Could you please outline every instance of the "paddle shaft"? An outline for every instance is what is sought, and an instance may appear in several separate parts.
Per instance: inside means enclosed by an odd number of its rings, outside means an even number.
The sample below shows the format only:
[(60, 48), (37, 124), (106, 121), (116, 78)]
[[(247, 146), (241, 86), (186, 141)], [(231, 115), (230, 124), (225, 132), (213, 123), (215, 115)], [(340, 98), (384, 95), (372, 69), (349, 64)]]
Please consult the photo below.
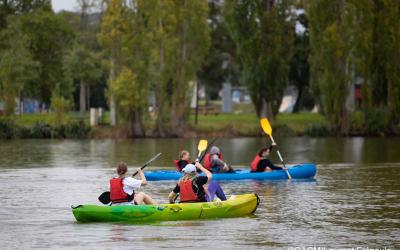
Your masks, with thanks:
[[(161, 152), (159, 153), (143, 165), (140, 169), (142, 170), (146, 167), (153, 161), (158, 158), (161, 154)], [(138, 173), (138, 171), (137, 171), (131, 176), (133, 177), (137, 175)]]
[[(276, 146), (276, 150), (280, 160), (282, 163), (284, 167), (285, 169), (286, 167), (286, 166), (282, 157), (278, 148)], [(273, 144), (276, 144), (274, 140), (272, 135), (270, 133), (269, 136)], [(292, 178), (289, 172), (287, 171), (289, 170), (285, 170), (285, 172), (286, 172), (289, 179), (291, 179)]]

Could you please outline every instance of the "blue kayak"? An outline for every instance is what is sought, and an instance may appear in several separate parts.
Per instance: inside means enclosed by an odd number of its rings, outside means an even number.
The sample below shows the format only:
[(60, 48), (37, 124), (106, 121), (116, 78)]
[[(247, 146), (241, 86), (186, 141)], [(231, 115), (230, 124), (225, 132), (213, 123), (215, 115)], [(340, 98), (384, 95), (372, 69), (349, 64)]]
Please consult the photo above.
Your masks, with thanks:
[[(232, 173), (213, 173), (213, 180), (241, 180), (245, 179), (262, 180), (277, 180), (288, 179), (287, 173), (283, 170), (277, 170), (270, 172), (259, 172), (253, 173), (248, 169), (239, 169)], [(309, 163), (303, 163), (299, 164), (293, 165), (288, 165), (288, 170), (290, 174), (293, 179), (301, 179), (312, 178), (315, 176), (317, 169), (315, 164)], [(146, 178), (150, 181), (169, 180), (178, 180), (183, 174), (174, 170), (158, 170), (156, 171), (146, 171), (145, 174)]]

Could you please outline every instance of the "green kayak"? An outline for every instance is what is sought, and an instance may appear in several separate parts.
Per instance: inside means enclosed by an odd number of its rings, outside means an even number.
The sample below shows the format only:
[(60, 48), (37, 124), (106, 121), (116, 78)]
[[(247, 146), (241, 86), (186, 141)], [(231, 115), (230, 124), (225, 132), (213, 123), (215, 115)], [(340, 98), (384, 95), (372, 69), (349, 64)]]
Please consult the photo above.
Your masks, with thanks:
[(244, 195), (231, 196), (225, 201), (206, 202), (196, 203), (162, 204), (154, 205), (136, 205), (114, 206), (84, 205), (72, 206), (72, 211), (74, 216), (78, 222), (110, 222), (123, 221), (134, 222), (157, 221), (169, 221), (184, 220), (207, 219), (218, 218), (237, 217), (244, 216), (252, 213), (256, 210), (260, 200), (256, 194), (242, 194)]

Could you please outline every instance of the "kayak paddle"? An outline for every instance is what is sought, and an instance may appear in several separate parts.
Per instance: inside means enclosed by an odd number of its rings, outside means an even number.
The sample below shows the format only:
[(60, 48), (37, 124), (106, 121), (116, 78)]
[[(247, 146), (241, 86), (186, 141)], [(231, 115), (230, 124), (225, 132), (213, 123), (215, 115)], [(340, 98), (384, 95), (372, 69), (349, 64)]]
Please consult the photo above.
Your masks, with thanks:
[[(199, 162), (201, 163), (205, 156), (208, 150), (214, 143), (217, 139), (218, 138), (214, 138), (211, 142), (209, 145), (208, 143), (208, 145), (204, 151), (203, 155), (199, 158)], [(199, 154), (200, 156), (200, 151)]]
[[(206, 150), (208, 145), (208, 141), (206, 140), (200, 140), (198, 146), (198, 158), (199, 158), (204, 150)], [(200, 162), (200, 159), (199, 160)]]
[[(103, 192), (98, 198), (99, 201), (104, 204), (109, 204), (111, 202), (110, 193), (109, 191), (105, 191), (107, 192)], [(162, 153), (158, 153), (158, 154), (145, 163), (141, 168), (142, 170), (146, 167), (153, 161), (158, 158), (161, 154)], [(138, 171), (137, 171), (132, 175), (133, 178), (136, 174), (137, 176)]]
[[(260, 121), (261, 126), (263, 130), (270, 138), (273, 144), (276, 144), (273, 138), (272, 133), (272, 128), (267, 118), (262, 118)], [(280, 153), (278, 147), (277, 149), (277, 153), (284, 167), (285, 169), (286, 167), (286, 166)], [(285, 170), (286, 172), (289, 180), (290, 178), (291, 180), (291, 176), (287, 169)]]

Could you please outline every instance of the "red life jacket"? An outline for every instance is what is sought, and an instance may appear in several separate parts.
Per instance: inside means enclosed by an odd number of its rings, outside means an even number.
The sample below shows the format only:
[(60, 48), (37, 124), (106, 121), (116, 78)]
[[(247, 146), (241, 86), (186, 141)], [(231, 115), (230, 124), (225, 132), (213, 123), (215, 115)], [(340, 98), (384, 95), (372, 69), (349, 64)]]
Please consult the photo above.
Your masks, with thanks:
[(115, 178), (111, 178), (110, 181), (110, 198), (112, 202), (113, 203), (117, 203), (128, 202), (129, 195), (123, 191), (123, 179), (119, 177)]
[(180, 189), (180, 202), (189, 202), (198, 201), (198, 197), (197, 196), (194, 192), (192, 184), (193, 183), (193, 179), (184, 179), (186, 180), (181, 179), (179, 183)]
[(251, 171), (253, 172), (257, 171), (257, 166), (261, 159), (261, 157), (257, 154), (251, 163)]
[[(182, 169), (179, 165), (178, 163), (182, 160), (180, 160), (175, 160), (173, 161), (176, 167), (179, 172), (183, 170)], [(190, 162), (186, 160), (183, 160), (183, 161), (187, 162), (188, 165)]]
[[(208, 152), (205, 156), (204, 161), (204, 166), (207, 170), (211, 171), (211, 169), (213, 166), (211, 164), (211, 154), (209, 153)], [(220, 159), (222, 160), (222, 154), (220, 153), (217, 154), (219, 158)]]

